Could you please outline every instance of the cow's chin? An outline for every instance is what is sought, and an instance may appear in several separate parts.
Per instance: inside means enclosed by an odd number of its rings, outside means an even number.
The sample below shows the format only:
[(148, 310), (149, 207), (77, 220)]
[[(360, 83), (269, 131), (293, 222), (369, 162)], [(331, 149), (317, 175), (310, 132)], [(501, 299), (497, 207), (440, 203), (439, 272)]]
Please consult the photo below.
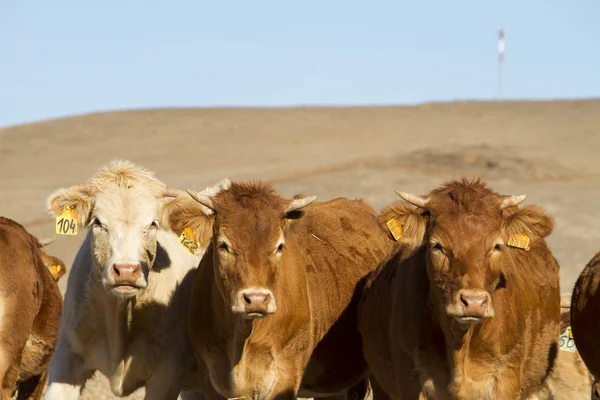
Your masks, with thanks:
[(262, 319), (268, 315), (267, 313), (255, 312), (249, 312), (247, 313), (243, 313), (242, 317), (247, 320), (258, 320)]
[(248, 311), (241, 307), (237, 307), (233, 306), (232, 309), (232, 313), (238, 317), (249, 321), (262, 319), (266, 317), (273, 313), (268, 311), (250, 310)]
[(120, 285), (115, 284), (111, 285), (105, 285), (105, 287), (109, 293), (117, 297), (124, 299), (132, 298), (138, 295), (144, 288), (142, 287), (130, 285)]
[(474, 325), (481, 323), (486, 320), (491, 318), (494, 316), (493, 309), (491, 310), (479, 313), (468, 313), (463, 310), (460, 306), (456, 305), (451, 305), (446, 308), (446, 312), (447, 316), (451, 318), (458, 323), (465, 326)]
[(460, 317), (454, 317), (455, 320), (459, 323), (465, 325), (474, 325), (479, 323), (485, 318), (480, 317), (470, 316), (464, 316)]

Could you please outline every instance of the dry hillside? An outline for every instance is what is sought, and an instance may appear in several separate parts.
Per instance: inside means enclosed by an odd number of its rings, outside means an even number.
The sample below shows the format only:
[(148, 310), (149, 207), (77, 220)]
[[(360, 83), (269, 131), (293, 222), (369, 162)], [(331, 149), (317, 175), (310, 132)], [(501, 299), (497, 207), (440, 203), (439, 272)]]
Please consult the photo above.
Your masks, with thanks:
[[(424, 194), (446, 179), (461, 176), (481, 176), (498, 192), (529, 195), (524, 203), (541, 205), (556, 218), (556, 229), (548, 240), (562, 268), (562, 289), (569, 292), (580, 270), (600, 247), (600, 100), (542, 102), (477, 102), (430, 104), (408, 107), (249, 109), (169, 109), (117, 112), (86, 115), (0, 129), (0, 214), (18, 220), (39, 237), (54, 236), (53, 220), (45, 212), (45, 198), (54, 189), (86, 180), (106, 161), (118, 157), (127, 158), (155, 171), (158, 177), (173, 187), (200, 189), (227, 176), (233, 179), (270, 179), (282, 194), (289, 196), (299, 192), (325, 199), (338, 196), (363, 197), (377, 209), (396, 199), (394, 189)], [(70, 265), (83, 235), (77, 237), (61, 236), (48, 249)], [(89, 387), (99, 391), (104, 382)], [(111, 398), (108, 394), (85, 398)], [(62, 279), (62, 290), (68, 280)]]

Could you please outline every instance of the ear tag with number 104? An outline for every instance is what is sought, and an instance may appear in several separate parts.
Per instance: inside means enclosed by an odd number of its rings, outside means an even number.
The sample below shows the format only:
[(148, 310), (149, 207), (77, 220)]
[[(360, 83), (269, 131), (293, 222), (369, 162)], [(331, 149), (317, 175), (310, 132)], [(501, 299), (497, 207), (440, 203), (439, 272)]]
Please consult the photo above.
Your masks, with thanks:
[(75, 216), (74, 210), (69, 207), (65, 207), (61, 215), (56, 218), (56, 234), (69, 235), (77, 235), (78, 231), (78, 222)]

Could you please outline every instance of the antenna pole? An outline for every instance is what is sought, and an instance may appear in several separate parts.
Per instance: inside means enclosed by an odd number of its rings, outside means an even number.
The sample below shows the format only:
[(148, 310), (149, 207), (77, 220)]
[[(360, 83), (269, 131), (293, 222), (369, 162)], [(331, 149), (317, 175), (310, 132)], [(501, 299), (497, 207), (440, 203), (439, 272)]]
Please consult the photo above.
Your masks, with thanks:
[(503, 66), (505, 47), (504, 30), (500, 28), (498, 39), (498, 99), (501, 99), (503, 94)]

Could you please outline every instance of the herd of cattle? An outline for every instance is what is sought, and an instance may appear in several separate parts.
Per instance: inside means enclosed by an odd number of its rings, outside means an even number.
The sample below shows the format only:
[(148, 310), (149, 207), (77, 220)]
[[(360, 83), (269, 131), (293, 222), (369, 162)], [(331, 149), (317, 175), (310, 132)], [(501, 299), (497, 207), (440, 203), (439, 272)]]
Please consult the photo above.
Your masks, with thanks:
[(536, 205), (519, 206), (526, 196), (496, 194), (483, 181), (462, 179), (446, 182), (425, 196), (396, 192), (400, 198), (377, 214), (365, 201), (340, 198), (315, 203), (316, 197), (282, 198), (268, 182), (232, 182), (227, 178), (200, 192), (170, 188), (144, 168), (122, 159), (107, 163), (88, 181), (54, 191), (47, 199), (48, 212), (56, 218), (56, 234), (74, 235), (86, 227), (85, 238), (71, 266), (64, 301), (56, 282), (67, 272), (64, 263), (41, 250), (49, 241), (39, 241), (15, 221), (0, 217), (0, 356), (1, 398), (77, 400), (84, 385), (98, 371), (108, 378), (113, 395), (126, 396), (145, 387), (145, 399), (277, 399), (303, 397), (373, 399), (588, 399), (600, 396), (594, 379), (600, 375), (600, 253), (583, 269), (572, 294), (560, 297), (559, 266), (545, 239), (554, 229), (554, 219)]

